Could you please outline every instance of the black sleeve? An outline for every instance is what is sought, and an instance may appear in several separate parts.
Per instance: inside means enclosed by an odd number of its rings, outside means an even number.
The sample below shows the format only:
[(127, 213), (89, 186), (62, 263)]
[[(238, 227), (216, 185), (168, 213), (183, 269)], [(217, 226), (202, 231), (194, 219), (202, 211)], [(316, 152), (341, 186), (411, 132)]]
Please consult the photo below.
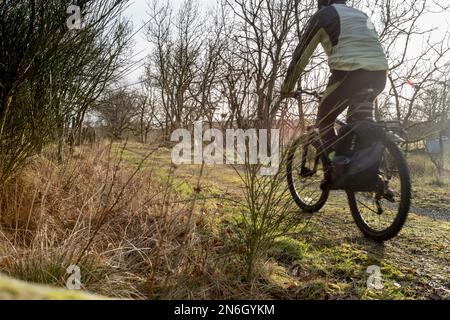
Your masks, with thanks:
[[(286, 78), (283, 85), (282, 93), (287, 94), (293, 90), (301, 74), (308, 63), (319, 43), (323, 44), (328, 43), (330, 47), (336, 45), (338, 41), (340, 33), (340, 20), (336, 9), (331, 6), (319, 11), (311, 18), (302, 34), (301, 40), (293, 54), (292, 60), (288, 68)], [(326, 51), (332, 48), (324, 48)]]

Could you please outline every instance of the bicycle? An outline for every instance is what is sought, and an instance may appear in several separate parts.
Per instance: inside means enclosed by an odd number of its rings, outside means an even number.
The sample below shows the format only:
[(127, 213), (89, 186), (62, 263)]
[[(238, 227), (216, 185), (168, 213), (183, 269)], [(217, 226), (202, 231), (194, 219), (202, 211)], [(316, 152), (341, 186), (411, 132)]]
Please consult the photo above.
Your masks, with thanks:
[[(337, 120), (336, 125), (342, 127), (350, 124), (356, 126), (363, 121), (369, 121), (380, 128), (382, 134), (374, 142), (379, 142), (383, 149), (378, 171), (378, 179), (382, 182), (383, 186), (360, 191), (341, 189), (321, 188), (323, 181), (333, 175), (333, 162), (325, 151), (323, 142), (316, 126), (309, 126), (305, 135), (295, 140), (289, 150), (287, 160), (287, 179), (291, 195), (298, 206), (304, 213), (315, 213), (321, 210), (328, 200), (331, 191), (340, 190), (346, 193), (351, 213), (356, 224), (364, 235), (373, 240), (381, 242), (394, 238), (401, 231), (408, 217), (411, 200), (411, 186), (409, 169), (404, 154), (398, 145), (402, 140), (399, 136), (387, 129), (386, 123), (373, 121), (373, 111), (369, 117), (362, 118), (354, 117), (355, 120), (345, 122)], [(302, 94), (310, 95), (320, 100), (321, 96), (317, 93), (300, 89), (293, 96), (300, 99)], [(367, 103), (360, 102), (361, 106), (367, 108)], [(354, 110), (363, 109), (357, 106)], [(300, 162), (296, 162), (298, 155)], [(338, 140), (343, 137), (338, 135)], [(385, 194), (388, 189), (390, 194)]]

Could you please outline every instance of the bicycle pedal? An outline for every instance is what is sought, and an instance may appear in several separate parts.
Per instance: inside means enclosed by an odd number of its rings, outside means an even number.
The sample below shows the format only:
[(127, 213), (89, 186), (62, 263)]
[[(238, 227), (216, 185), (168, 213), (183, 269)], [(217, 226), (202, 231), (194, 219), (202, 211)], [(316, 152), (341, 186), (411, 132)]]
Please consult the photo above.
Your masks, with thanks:
[(393, 191), (388, 189), (385, 193), (383, 197), (389, 202), (393, 203), (397, 202), (395, 200), (395, 195)]
[(315, 171), (310, 169), (306, 167), (304, 167), (301, 169), (300, 176), (304, 178), (308, 178), (314, 176), (315, 172), (316, 173)]

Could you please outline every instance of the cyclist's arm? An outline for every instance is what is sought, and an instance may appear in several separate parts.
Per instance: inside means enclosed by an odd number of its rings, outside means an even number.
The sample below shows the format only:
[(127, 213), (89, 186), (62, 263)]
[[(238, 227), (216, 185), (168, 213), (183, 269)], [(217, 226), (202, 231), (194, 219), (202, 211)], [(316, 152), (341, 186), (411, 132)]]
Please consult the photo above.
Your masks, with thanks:
[[(322, 17), (323, 13), (316, 13), (309, 22), (304, 32), (300, 42), (294, 52), (292, 60), (287, 71), (287, 75), (283, 84), (281, 92), (283, 95), (287, 95), (292, 92), (301, 74), (307, 65), (319, 43), (325, 44), (326, 41), (329, 37), (323, 25)], [(327, 48), (329, 46), (327, 42), (326, 44)]]

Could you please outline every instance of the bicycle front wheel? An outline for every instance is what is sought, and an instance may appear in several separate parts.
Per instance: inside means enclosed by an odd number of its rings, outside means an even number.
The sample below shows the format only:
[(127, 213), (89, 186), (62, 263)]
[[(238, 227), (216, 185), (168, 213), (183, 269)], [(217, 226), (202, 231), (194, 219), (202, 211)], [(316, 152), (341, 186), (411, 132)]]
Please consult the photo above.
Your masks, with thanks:
[(310, 213), (318, 212), (325, 204), (329, 195), (329, 191), (325, 190), (321, 190), (320, 185), (325, 176), (326, 156), (317, 147), (319, 140), (315, 138), (313, 134), (310, 134), (298, 139), (294, 142), (289, 150), (286, 167), (287, 171), (287, 180), (290, 192), (294, 201), (303, 212)]
[(348, 200), (352, 215), (357, 225), (365, 236), (376, 241), (386, 241), (398, 235), (405, 223), (410, 209), (411, 195), (411, 186), (409, 169), (404, 154), (396, 144), (392, 141), (387, 139), (379, 172), (380, 178), (384, 184), (384, 190), (371, 193), (365, 192), (355, 192), (347, 191)]

